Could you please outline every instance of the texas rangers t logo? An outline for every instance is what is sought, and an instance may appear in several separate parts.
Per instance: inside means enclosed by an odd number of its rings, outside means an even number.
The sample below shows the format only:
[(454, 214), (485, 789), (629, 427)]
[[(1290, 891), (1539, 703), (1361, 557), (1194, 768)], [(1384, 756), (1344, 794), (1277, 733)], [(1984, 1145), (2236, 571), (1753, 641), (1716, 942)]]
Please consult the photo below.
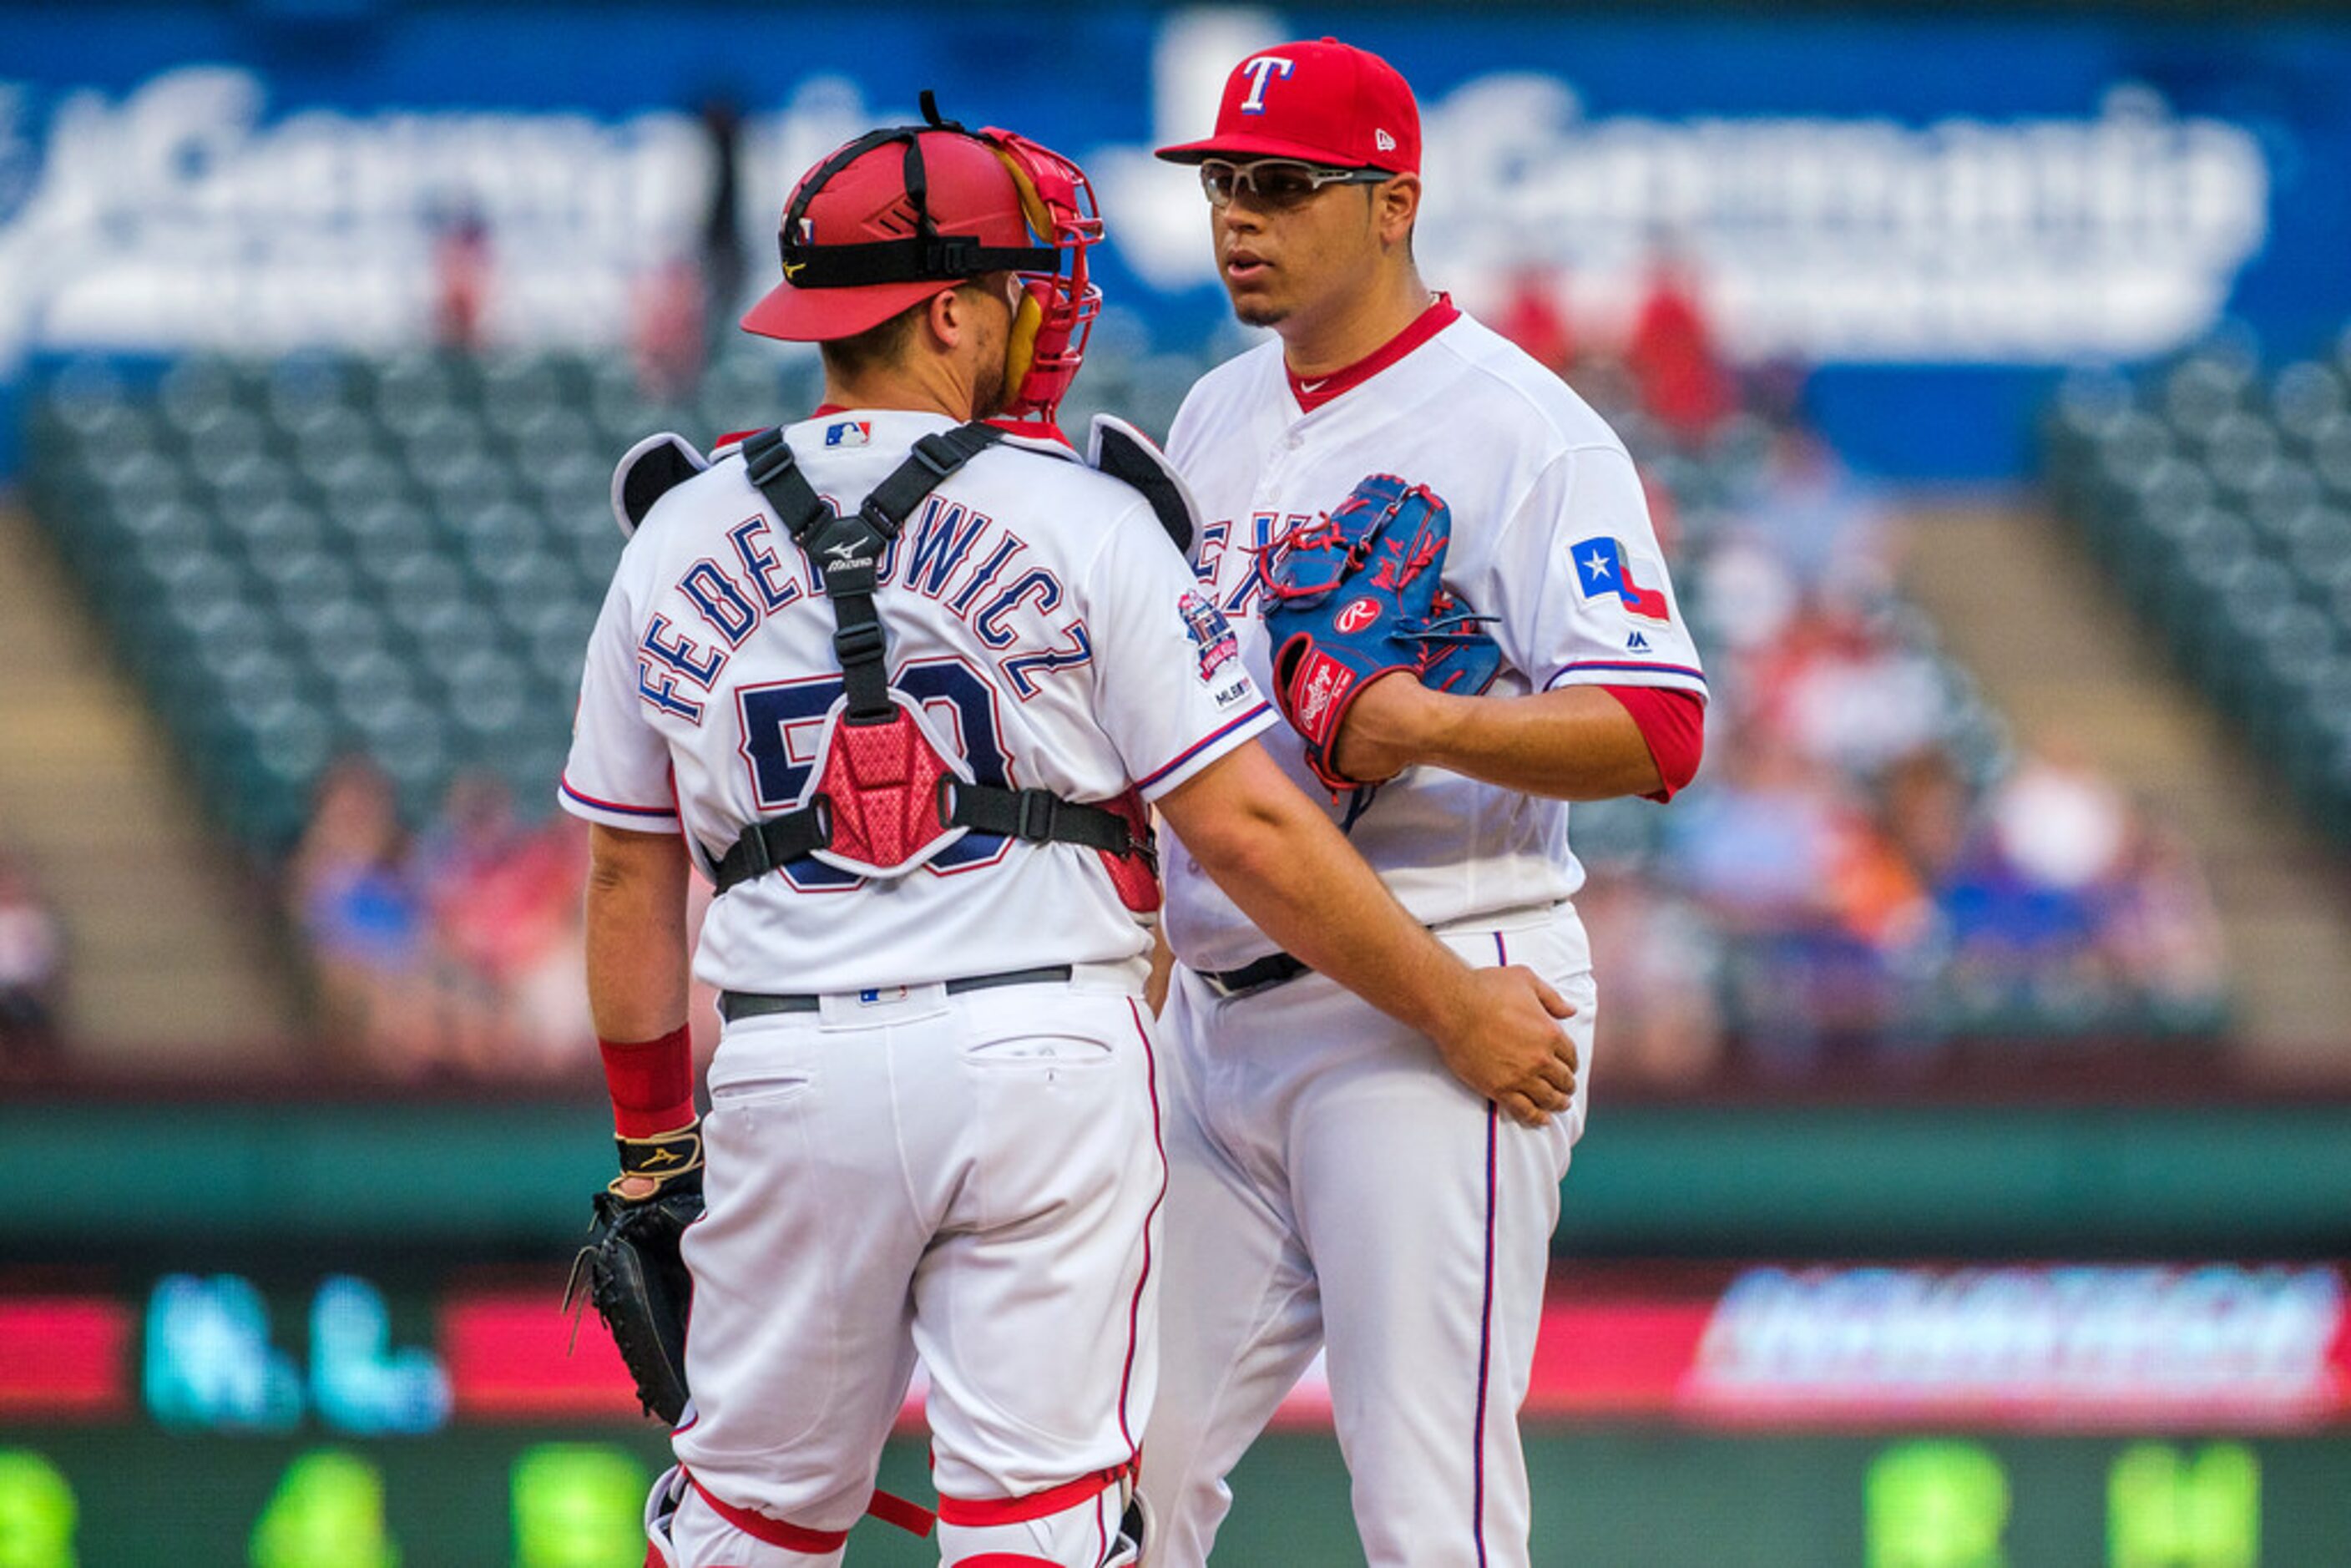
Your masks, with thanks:
[(1248, 60), (1240, 69), (1251, 78), (1250, 89), (1238, 105), (1241, 113), (1259, 114), (1265, 111), (1264, 96), (1270, 78), (1276, 76), (1285, 79), (1291, 75), (1294, 68), (1291, 60), (1280, 57), (1260, 56)]

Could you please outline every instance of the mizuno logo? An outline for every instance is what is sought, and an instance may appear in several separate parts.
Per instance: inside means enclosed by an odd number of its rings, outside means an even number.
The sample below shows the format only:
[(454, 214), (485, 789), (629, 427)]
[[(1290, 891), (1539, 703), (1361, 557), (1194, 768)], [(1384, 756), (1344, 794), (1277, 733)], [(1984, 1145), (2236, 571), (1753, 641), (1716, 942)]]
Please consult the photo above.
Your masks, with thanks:
[(806, 263), (794, 263), (787, 261), (782, 264), (784, 275), (787, 279), (794, 277), (805, 268)]
[(661, 1147), (655, 1149), (644, 1157), (642, 1163), (646, 1166), (668, 1165), (678, 1163), (684, 1156), (666, 1147)]

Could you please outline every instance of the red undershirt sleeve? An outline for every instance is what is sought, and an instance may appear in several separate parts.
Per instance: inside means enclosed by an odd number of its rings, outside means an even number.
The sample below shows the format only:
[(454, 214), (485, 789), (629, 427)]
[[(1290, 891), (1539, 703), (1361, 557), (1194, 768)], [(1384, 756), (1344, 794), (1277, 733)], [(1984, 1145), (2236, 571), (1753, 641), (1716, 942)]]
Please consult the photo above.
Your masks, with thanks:
[(1659, 771), (1664, 788), (1645, 797), (1658, 801), (1667, 800), (1693, 779), (1702, 757), (1705, 704), (1690, 692), (1666, 687), (1604, 685), (1600, 687), (1616, 700), (1635, 721)]

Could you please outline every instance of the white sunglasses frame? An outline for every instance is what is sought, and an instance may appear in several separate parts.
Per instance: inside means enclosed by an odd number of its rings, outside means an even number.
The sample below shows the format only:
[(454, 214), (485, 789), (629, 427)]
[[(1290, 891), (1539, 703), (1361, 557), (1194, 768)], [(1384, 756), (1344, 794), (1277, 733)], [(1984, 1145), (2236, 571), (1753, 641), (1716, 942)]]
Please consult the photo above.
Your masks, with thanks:
[[(1307, 160), (1284, 157), (1268, 157), (1246, 161), (1207, 157), (1197, 165), (1204, 194), (1213, 208), (1226, 208), (1241, 190), (1246, 190), (1253, 201), (1272, 206), (1301, 205), (1329, 186), (1343, 184), (1377, 184), (1399, 177), (1395, 172), (1374, 168), (1340, 169), (1312, 163)], [(1311, 184), (1304, 195), (1285, 200), (1274, 198), (1260, 191), (1255, 182), (1255, 171), (1273, 164), (1306, 170)], [(1210, 183), (1210, 169), (1218, 168), (1233, 171), (1232, 188), (1220, 199)]]

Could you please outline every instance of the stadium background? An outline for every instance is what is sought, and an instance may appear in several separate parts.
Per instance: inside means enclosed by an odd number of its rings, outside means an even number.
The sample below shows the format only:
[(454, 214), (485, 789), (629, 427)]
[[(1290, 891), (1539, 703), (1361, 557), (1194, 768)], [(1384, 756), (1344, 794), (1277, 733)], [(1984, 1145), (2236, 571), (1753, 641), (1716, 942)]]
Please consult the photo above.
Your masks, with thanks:
[[(808, 406), (810, 360), (724, 330), (726, 305), (768, 277), (773, 216), (792, 171), (935, 86), (951, 114), (1018, 127), (1087, 163), (1108, 214), (1107, 312), (1076, 400), (1161, 429), (1194, 373), (1239, 343), (1207, 267), (1196, 193), (1146, 150), (1203, 124), (1223, 68), (1257, 44), (1330, 30), (1389, 55), (1420, 89), (1429, 129), (1426, 275), (1566, 371), (1641, 457), (1717, 689), (1706, 774), (1676, 805), (1578, 809), (1607, 1013), (1529, 1417), (1540, 1563), (2303, 1564), (2351, 1560), (2351, 25), (2319, 8), (1355, 7), (539, 5), (331, 0), (0, 10), (0, 1135), (14, 1181), (0, 1223), (0, 1563), (631, 1564), (640, 1490), (660, 1458), (591, 1322), (570, 1355), (554, 1298), (607, 1153), (576, 976), (578, 841), (549, 810), (585, 627), (619, 545), (601, 497), (611, 457), (664, 425), (700, 441)], [(1249, 1565), (1353, 1562), (1342, 1471), (1311, 1376), (1244, 1474), (1226, 1559)], [(924, 1549), (869, 1525), (852, 1560), (916, 1563)], [(889, 1463), (920, 1494), (917, 1435)]]

